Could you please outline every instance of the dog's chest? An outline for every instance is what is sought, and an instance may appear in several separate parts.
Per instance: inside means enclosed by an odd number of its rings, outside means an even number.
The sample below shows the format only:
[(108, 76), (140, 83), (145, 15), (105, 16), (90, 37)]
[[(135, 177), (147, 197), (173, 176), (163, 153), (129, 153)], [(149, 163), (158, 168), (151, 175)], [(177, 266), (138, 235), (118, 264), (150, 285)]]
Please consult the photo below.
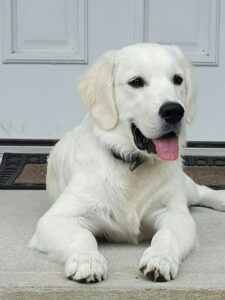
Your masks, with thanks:
[(149, 176), (138, 176), (130, 173), (126, 176), (122, 176), (118, 182), (118, 177), (109, 181), (112, 183), (107, 185), (107, 193), (108, 197), (107, 206), (108, 211), (106, 221), (107, 225), (105, 229), (106, 230), (107, 238), (114, 241), (126, 241), (136, 243), (140, 240), (144, 239), (142, 230), (143, 228), (142, 223), (144, 215), (151, 209), (154, 197), (154, 193), (153, 184), (155, 187), (155, 183)]

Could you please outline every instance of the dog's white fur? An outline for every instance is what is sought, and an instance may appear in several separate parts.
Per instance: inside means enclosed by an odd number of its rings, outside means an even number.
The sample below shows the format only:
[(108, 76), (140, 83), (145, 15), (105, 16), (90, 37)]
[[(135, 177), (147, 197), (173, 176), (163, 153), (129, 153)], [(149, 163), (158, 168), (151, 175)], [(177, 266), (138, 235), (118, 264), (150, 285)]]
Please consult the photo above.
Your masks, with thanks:
[[(130, 127), (130, 121), (135, 119), (135, 123), (145, 136), (153, 138), (162, 135), (162, 120), (159, 115), (159, 107), (168, 100), (181, 104), (185, 110), (179, 140), (181, 145), (185, 141), (185, 123), (191, 123), (195, 110), (195, 81), (189, 63), (181, 51), (175, 46), (163, 46), (155, 44), (138, 44), (105, 54), (82, 78), (79, 86), (81, 95), (90, 110), (79, 127), (71, 131), (55, 146), (48, 161), (47, 188), (52, 205), (39, 221), (30, 246), (47, 253), (65, 264), (65, 274), (74, 280), (90, 282), (104, 280), (107, 275), (107, 266), (105, 258), (99, 253), (95, 237), (104, 237), (110, 241), (136, 243), (142, 240), (148, 240), (154, 232), (150, 245), (144, 253), (140, 261), (140, 270), (152, 280), (169, 280), (175, 278), (178, 272), (180, 262), (192, 248), (195, 238), (195, 224), (187, 208), (191, 205), (203, 205), (219, 210), (225, 210), (225, 193), (221, 191), (214, 191), (206, 187), (197, 185), (183, 173), (181, 159), (174, 161), (163, 161), (154, 154), (149, 154), (145, 151), (141, 151), (135, 146)], [(112, 148), (124, 157), (137, 152), (147, 157), (145, 162), (132, 172), (127, 164), (115, 158), (111, 152)], [(134, 89), (126, 83), (135, 76), (143, 76), (148, 83), (144, 88)], [(173, 74), (179, 74), (185, 79), (179, 87), (172, 83)]]

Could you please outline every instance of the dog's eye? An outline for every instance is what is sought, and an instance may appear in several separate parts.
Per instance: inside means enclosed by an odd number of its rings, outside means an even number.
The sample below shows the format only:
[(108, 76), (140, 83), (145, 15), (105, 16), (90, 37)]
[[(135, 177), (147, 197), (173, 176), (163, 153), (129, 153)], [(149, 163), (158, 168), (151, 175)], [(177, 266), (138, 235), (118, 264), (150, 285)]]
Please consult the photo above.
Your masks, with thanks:
[(140, 88), (144, 86), (145, 84), (145, 83), (144, 79), (140, 77), (137, 77), (128, 82), (129, 85), (135, 88)]
[(175, 74), (173, 78), (173, 83), (176, 85), (181, 85), (183, 81), (183, 78), (179, 75)]

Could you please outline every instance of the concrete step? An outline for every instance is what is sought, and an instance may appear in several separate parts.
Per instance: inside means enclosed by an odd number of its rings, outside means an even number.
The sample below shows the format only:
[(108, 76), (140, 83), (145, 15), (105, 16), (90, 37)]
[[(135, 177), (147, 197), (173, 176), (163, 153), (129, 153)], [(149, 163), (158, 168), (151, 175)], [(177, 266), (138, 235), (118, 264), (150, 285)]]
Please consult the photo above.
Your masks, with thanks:
[(37, 221), (48, 207), (46, 191), (0, 191), (0, 299), (61, 299), (142, 299), (160, 300), (165, 299), (191, 299), (217, 299), (225, 300), (225, 213), (213, 211), (209, 209), (196, 207), (191, 209), (193, 216), (197, 222), (198, 239), (195, 247), (189, 256), (182, 264), (178, 278), (168, 283), (156, 283), (146, 280), (138, 270), (139, 260), (147, 244), (134, 245), (105, 243), (100, 245), (100, 250), (107, 260), (109, 265), (109, 275), (107, 280), (101, 283), (86, 285), (67, 280), (61, 273), (63, 267), (49, 259), (46, 255), (34, 252), (27, 248), (27, 244), (33, 234)]

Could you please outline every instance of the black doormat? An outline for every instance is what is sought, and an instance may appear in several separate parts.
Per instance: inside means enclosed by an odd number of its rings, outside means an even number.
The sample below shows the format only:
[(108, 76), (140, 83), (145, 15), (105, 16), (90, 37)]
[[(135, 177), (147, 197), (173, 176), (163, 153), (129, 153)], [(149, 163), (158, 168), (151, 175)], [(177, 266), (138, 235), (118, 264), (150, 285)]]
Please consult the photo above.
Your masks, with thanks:
[(48, 154), (28, 154), (8, 153), (4, 153), (2, 159), (0, 167), (0, 189), (25, 189), (42, 190), (46, 189), (45, 179), (46, 179), (47, 162), (47, 158)]
[[(0, 189), (14, 189), (42, 190), (46, 189), (46, 184), (47, 158), (48, 154), (28, 154), (8, 153), (4, 153), (0, 167)], [(214, 189), (225, 189), (225, 157), (189, 156), (183, 156), (184, 164), (184, 171), (196, 182), (200, 184), (206, 185)]]

